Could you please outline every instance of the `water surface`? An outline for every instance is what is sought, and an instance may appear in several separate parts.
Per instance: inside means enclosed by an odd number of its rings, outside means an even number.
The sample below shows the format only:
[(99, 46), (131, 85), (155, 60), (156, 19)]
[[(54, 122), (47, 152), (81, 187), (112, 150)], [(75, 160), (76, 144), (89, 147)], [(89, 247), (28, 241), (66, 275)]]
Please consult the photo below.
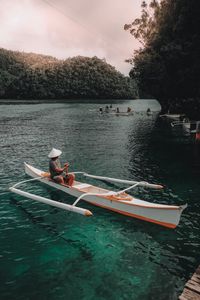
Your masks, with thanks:
[[(144, 111), (151, 105), (152, 110), (157, 110), (154, 102), (135, 101), (113, 103), (114, 107), (119, 106), (121, 110), (126, 110), (127, 106), (133, 107), (138, 112), (130, 117), (117, 117), (113, 115), (101, 115), (97, 113), (100, 104), (87, 102), (65, 103), (49, 103), (8, 105), (4, 104), (0, 106), (0, 144), (1, 150), (0, 173), (0, 275), (0, 287), (1, 299), (73, 299), (95, 299), (102, 300), (135, 299), (157, 299), (162, 300), (177, 299), (186, 281), (199, 263), (200, 240), (199, 235), (200, 226), (199, 221), (200, 168), (199, 149), (193, 145), (175, 144), (160, 138), (161, 133), (156, 122), (157, 114), (148, 117)], [(70, 161), (71, 170), (82, 171), (98, 175), (137, 180), (144, 180), (165, 185), (164, 191), (137, 189), (133, 194), (143, 199), (154, 202), (180, 205), (187, 202), (189, 206), (182, 216), (179, 226), (174, 231), (157, 225), (119, 215), (81, 202), (81, 206), (88, 208), (93, 212), (94, 216), (90, 218), (56, 209), (7, 192), (7, 188), (14, 183), (27, 178), (23, 169), (24, 161), (47, 171), (48, 165), (47, 155), (53, 146), (63, 150), (62, 161)], [(63, 193), (40, 184), (32, 183), (24, 186), (25, 190), (44, 196), (71, 204), (75, 199)], [(118, 186), (99, 182), (99, 185), (115, 190)]]

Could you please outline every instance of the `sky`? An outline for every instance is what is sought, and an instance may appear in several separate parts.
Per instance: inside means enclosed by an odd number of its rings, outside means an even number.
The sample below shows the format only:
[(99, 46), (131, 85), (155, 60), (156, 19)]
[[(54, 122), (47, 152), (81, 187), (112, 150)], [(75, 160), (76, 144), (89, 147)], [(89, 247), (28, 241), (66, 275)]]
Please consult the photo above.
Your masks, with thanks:
[(0, 47), (11, 50), (15, 50), (27, 52), (32, 52), (49, 55), (63, 59), (79, 55), (92, 57), (96, 56), (100, 58), (104, 58), (118, 70), (127, 75), (131, 68), (130, 64), (125, 63), (125, 59), (130, 58), (135, 50), (140, 46), (131, 34), (123, 29), (125, 23), (129, 23), (140, 16), (141, 9), (140, 7), (142, 0), (43, 0), (0, 0)]

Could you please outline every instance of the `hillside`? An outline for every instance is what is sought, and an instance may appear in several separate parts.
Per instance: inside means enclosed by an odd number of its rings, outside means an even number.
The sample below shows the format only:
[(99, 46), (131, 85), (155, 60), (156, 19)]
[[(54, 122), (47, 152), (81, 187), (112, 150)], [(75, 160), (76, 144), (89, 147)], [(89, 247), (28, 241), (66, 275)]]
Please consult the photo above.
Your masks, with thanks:
[(75, 57), (64, 60), (59, 60), (50, 56), (12, 51), (7, 50), (0, 48), (0, 99), (57, 99), (80, 98), (99, 98), (122, 99), (133, 99), (136, 95), (134, 81), (123, 75), (105, 61), (96, 57), (91, 58), (80, 56)]

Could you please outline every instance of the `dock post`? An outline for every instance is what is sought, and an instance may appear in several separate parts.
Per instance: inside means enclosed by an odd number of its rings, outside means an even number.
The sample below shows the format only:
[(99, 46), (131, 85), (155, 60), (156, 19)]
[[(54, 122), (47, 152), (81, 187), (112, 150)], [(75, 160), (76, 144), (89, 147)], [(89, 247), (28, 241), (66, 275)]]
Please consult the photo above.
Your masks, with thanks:
[(200, 300), (200, 266), (199, 266), (193, 275), (190, 280), (188, 280), (181, 295), (179, 296), (179, 300)]

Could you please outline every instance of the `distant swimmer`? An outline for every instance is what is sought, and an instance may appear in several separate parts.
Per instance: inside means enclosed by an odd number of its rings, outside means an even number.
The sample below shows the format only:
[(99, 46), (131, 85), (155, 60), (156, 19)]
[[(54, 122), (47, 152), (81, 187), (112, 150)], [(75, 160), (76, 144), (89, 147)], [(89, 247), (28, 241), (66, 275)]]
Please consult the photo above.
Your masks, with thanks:
[(103, 111), (102, 107), (101, 106), (99, 109), (99, 113), (101, 113), (102, 115)]

